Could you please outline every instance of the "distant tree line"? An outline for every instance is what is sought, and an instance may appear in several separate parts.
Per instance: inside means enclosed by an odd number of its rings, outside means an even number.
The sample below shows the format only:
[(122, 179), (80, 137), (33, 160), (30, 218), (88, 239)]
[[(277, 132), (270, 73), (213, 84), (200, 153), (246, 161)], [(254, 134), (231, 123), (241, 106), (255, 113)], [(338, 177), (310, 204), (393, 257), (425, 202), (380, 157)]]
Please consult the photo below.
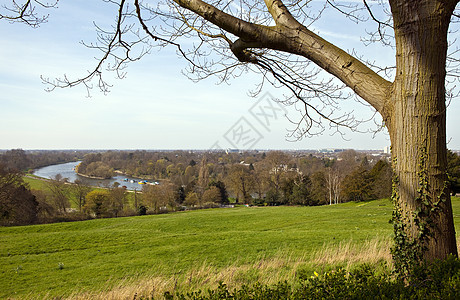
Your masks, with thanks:
[(0, 162), (5, 169), (21, 171), (33, 171), (33, 169), (39, 168), (51, 165), (80, 160), (89, 151), (75, 151), (45, 150), (34, 150), (26, 151), (22, 149), (11, 149), (0, 154)]
[[(59, 174), (54, 178), (46, 181), (45, 188), (30, 189), (23, 179), (24, 171), (20, 171), (17, 167), (22, 166), (25, 171), (32, 165), (29, 160), (29, 155), (20, 150), (11, 150), (0, 157), (0, 225), (5, 226), (80, 220), (95, 218), (114, 217), (164, 213), (187, 209), (211, 208), (235, 203), (257, 205), (323, 205), (351, 201), (361, 201), (389, 197), (391, 193), (391, 184), (392, 174), (390, 164), (386, 159), (370, 157), (352, 150), (344, 151), (334, 158), (316, 157), (312, 155), (277, 151), (241, 153), (214, 153), (177, 151), (173, 152), (123, 151), (110, 151), (102, 153), (86, 153), (83, 158), (82, 165), (90, 166), (95, 163), (104, 169), (121, 172), (131, 176), (160, 180), (160, 185), (144, 185), (141, 191), (128, 192), (119, 182), (104, 189), (95, 189), (78, 181), (71, 183)], [(454, 194), (460, 191), (460, 156), (449, 151), (449, 176), (451, 191)], [(45, 156), (48, 161), (66, 160), (72, 158), (68, 154), (62, 155), (56, 152), (57, 156), (53, 160), (49, 153)], [(14, 159), (7, 164), (3, 163), (6, 156)], [(28, 160), (27, 165), (21, 162), (21, 158)]]
[(448, 172), (449, 184), (450, 190), (453, 196), (454, 195), (460, 192), (460, 156), (457, 154), (453, 152), (448, 150), (447, 156), (448, 164)]
[(89, 153), (84, 156), (84, 160), (77, 166), (76, 170), (79, 174), (84, 175), (91, 177), (94, 177), (106, 179), (111, 178), (114, 174), (114, 169), (107, 164), (102, 161), (102, 153)]
[[(136, 177), (162, 181), (161, 187), (146, 187), (144, 193), (151, 194), (154, 189), (170, 189), (165, 195), (176, 193), (184, 195), (179, 201), (174, 200), (177, 205), (197, 206), (228, 203), (223, 194), (228, 193), (235, 203), (263, 205), (317, 205), (332, 204), (349, 201), (363, 201), (372, 199), (389, 197), (391, 193), (391, 166), (386, 157), (377, 159), (352, 150), (341, 152), (336, 158), (317, 157), (311, 154), (303, 154), (278, 151), (240, 153), (175, 151), (171, 152), (128, 151), (109, 151), (102, 153), (93, 153), (85, 155), (77, 171), (90, 176), (107, 177), (116, 172)], [(165, 207), (172, 204), (172, 196), (160, 204), (155, 200), (148, 200), (157, 212), (159, 207)], [(158, 199), (152, 195), (151, 199)]]

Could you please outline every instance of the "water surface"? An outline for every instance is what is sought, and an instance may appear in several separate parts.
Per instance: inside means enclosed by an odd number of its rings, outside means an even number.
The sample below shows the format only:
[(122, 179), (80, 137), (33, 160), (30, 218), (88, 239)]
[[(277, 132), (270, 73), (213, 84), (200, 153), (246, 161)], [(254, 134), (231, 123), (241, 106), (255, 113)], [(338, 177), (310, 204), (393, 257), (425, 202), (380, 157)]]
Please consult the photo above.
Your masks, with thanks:
[(60, 174), (63, 178), (67, 178), (69, 182), (75, 182), (77, 179), (89, 185), (93, 186), (104, 187), (108, 187), (113, 186), (114, 183), (117, 182), (122, 186), (126, 186), (130, 190), (142, 190), (143, 185), (138, 183), (140, 179), (132, 177), (121, 175), (115, 176), (110, 179), (96, 179), (84, 177), (79, 175), (75, 172), (75, 167), (81, 162), (79, 161), (75, 162), (72, 162), (48, 166), (35, 170), (33, 174), (40, 177), (48, 179), (54, 179), (57, 174)]

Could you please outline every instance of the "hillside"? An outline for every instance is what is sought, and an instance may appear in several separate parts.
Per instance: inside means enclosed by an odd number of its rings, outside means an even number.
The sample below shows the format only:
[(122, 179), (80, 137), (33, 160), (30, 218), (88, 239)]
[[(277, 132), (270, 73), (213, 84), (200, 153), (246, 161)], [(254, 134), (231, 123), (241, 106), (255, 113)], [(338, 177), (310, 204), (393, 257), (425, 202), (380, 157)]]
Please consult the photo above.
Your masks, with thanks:
[[(184, 289), (216, 284), (219, 278), (236, 285), (255, 280), (268, 281), (291, 280), (297, 269), (320, 270), (328, 262), (317, 258), (326, 257), (327, 253), (317, 254), (339, 248), (349, 254), (359, 245), (369, 249), (372, 243), (383, 249), (381, 259), (389, 258), (385, 248), (393, 230), (388, 221), (391, 215), (392, 206), (388, 199), (368, 202), (316, 207), (243, 207), (183, 212), (173, 214), (98, 220), (32, 226), (0, 228), (0, 298), (16, 297), (21, 299), (85, 294), (106, 295), (104, 291), (114, 289), (119, 293), (149, 292), (176, 287)], [(460, 198), (453, 198), (455, 224), (460, 225)], [(337, 257), (336, 263), (343, 263), (335, 253), (329, 253), (330, 257)]]

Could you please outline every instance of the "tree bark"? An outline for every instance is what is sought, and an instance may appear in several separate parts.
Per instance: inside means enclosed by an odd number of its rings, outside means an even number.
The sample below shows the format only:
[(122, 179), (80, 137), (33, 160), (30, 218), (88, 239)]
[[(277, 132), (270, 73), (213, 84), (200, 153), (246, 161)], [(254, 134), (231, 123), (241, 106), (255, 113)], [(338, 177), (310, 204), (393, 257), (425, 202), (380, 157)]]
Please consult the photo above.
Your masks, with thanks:
[(447, 189), (446, 111), (445, 98), (445, 67), (447, 51), (447, 31), (455, 5), (440, 1), (417, 0), (409, 1), (390, 1), (394, 20), (396, 47), (396, 66), (397, 72), (390, 101), (386, 105), (383, 115), (390, 134), (395, 173), (399, 180), (397, 205), (401, 208), (402, 216), (406, 223), (407, 236), (414, 240), (425, 234), (425, 249), (422, 257), (428, 261), (445, 258), (449, 254), (457, 255), (457, 251), (450, 195)]

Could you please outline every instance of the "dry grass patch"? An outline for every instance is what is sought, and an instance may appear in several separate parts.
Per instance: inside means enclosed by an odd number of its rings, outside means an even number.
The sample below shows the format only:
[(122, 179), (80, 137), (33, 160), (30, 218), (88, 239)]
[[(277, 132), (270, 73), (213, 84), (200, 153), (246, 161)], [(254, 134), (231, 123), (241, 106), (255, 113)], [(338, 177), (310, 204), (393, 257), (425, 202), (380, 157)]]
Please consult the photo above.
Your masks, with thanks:
[(156, 277), (133, 279), (127, 279), (114, 285), (108, 284), (101, 292), (87, 293), (76, 293), (67, 298), (80, 300), (93, 299), (101, 300), (110, 299), (133, 299), (142, 297), (147, 298), (161, 299), (166, 291), (174, 294), (177, 292), (183, 293), (200, 290), (214, 289), (218, 286), (219, 282), (224, 282), (230, 289), (234, 288), (238, 288), (244, 285), (251, 285), (258, 281), (263, 281), (264, 284), (272, 285), (284, 280), (293, 281), (298, 267), (305, 264), (305, 260), (301, 259), (294, 260), (289, 257), (287, 259), (278, 257), (269, 259), (262, 259), (255, 264), (239, 265), (236, 264), (220, 269), (205, 263), (202, 266), (184, 274), (177, 274), (171, 278), (161, 277)]
[(309, 255), (294, 258), (288, 253), (280, 252), (272, 258), (263, 258), (252, 264), (246, 264), (240, 265), (236, 263), (224, 268), (218, 268), (206, 263), (195, 269), (185, 273), (179, 273), (170, 278), (162, 277), (156, 277), (133, 279), (127, 279), (113, 286), (108, 287), (101, 292), (80, 294), (74, 294), (68, 299), (131, 299), (143, 297), (148, 298), (161, 299), (166, 291), (174, 294), (178, 292), (183, 293), (200, 290), (215, 289), (220, 282), (224, 282), (230, 289), (239, 288), (243, 285), (251, 285), (257, 282), (262, 282), (268, 285), (273, 285), (281, 281), (293, 282), (299, 269), (313, 270), (323, 266), (345, 265), (349, 267), (361, 263), (378, 264), (384, 261), (391, 265), (391, 257), (389, 247), (391, 243), (390, 239), (375, 239), (357, 245), (354, 241), (343, 242), (336, 245), (325, 245), (319, 250)]
[(318, 265), (345, 265), (349, 266), (361, 263), (377, 264), (381, 262), (386, 262), (390, 267), (392, 263), (392, 259), (390, 249), (392, 242), (392, 238), (376, 238), (371, 240), (366, 240), (364, 243), (358, 244), (352, 240), (338, 243), (338, 245), (325, 244), (322, 248), (314, 252), (312, 255), (311, 263)]

